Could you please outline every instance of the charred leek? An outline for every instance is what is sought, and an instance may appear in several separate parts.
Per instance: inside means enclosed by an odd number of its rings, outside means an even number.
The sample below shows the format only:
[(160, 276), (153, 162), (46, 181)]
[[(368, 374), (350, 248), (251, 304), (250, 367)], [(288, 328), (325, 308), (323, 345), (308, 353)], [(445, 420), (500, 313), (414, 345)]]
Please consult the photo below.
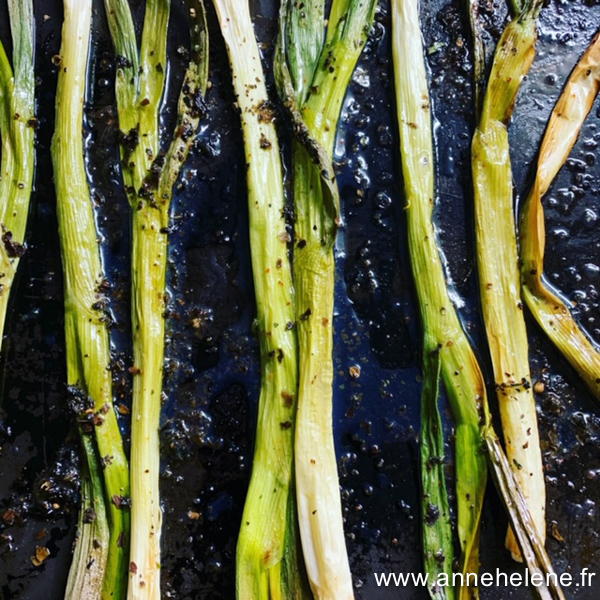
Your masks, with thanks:
[[(488, 342), (491, 354), (506, 450), (511, 465), (524, 493), (541, 540), (545, 540), (545, 487), (535, 403), (531, 387), (527, 335), (521, 299), (512, 181), (507, 128), (520, 85), (534, 58), (536, 37), (536, 22), (541, 4), (539, 0), (531, 0), (522, 12), (509, 23), (498, 43), (479, 121), (472, 141), (472, 169), (474, 186), (476, 235), (480, 293)], [(506, 543), (514, 558), (520, 560), (520, 552), (513, 535), (509, 530)]]
[(128, 466), (112, 400), (109, 339), (105, 313), (104, 279), (100, 257), (92, 203), (85, 172), (83, 149), (83, 108), (86, 90), (87, 63), (92, 7), (91, 0), (65, 0), (56, 109), (56, 127), (52, 143), (52, 154), (57, 200), (57, 211), (64, 278), (66, 344), (67, 348), (67, 379), (84, 449), (84, 465), (82, 469), (82, 502), (77, 545), (68, 583), (66, 598), (73, 599), (124, 598), (127, 579), (127, 554), (129, 527), (129, 516), (122, 499), (129, 496)]
[(295, 463), (300, 535), (310, 584), (315, 598), (342, 600), (354, 597), (344, 537), (339, 486), (332, 427), (333, 344), (333, 312), (335, 271), (334, 246), (340, 219), (338, 193), (332, 166), (333, 147), (342, 104), (351, 76), (366, 40), (375, 11), (376, 0), (334, 0), (329, 14), (327, 33), (323, 42), (324, 2), (319, 0), (302, 3), (289, 0), (283, 2), (280, 18), (280, 34), (275, 67), (279, 92), (292, 117), (297, 137), (293, 152), (295, 217), (294, 282), (296, 293), (296, 322), (299, 344), (299, 390), (295, 445)]
[[(425, 566), (430, 582), (429, 595), (436, 600), (458, 597), (465, 600), (477, 594), (477, 590), (461, 587), (460, 591), (436, 583), (454, 581), (452, 564), (453, 546), (443, 467), (443, 439), (438, 408), (438, 385), (441, 378), (447, 391), (456, 425), (455, 459), (458, 532), (461, 551), (460, 569), (463, 582), (469, 582), (465, 574), (477, 572), (479, 565), (479, 524), (487, 477), (486, 450), (490, 467), (531, 572), (552, 573), (552, 569), (509, 465), (491, 425), (483, 376), (449, 295), (432, 220), (434, 204), (434, 162), (430, 103), (419, 22), (417, 0), (392, 0), (392, 36), (395, 83), (411, 262), (419, 301), (423, 331), (424, 386), (422, 400), (422, 468)], [(562, 598), (562, 593), (555, 585), (539, 589), (542, 598)]]
[(553, 111), (540, 150), (534, 183), (522, 210), (520, 222), (520, 239), (522, 291), (529, 308), (541, 327), (580, 375), (596, 399), (600, 401), (600, 349), (592, 343), (580, 328), (571, 314), (568, 305), (557, 293), (553, 291), (543, 277), (545, 242), (544, 212), (541, 200), (567, 158), (578, 136), (580, 129), (592, 106), (600, 88), (600, 36), (597, 35), (573, 71), (560, 98)]
[[(452, 574), (453, 541), (445, 482), (442, 426), (438, 410), (438, 383), (441, 375), (452, 404), (454, 418), (457, 424), (455, 455), (458, 514), (458, 532), (461, 549), (460, 572), (477, 572), (479, 562), (479, 525), (487, 479), (487, 466), (481, 443), (480, 420), (488, 421), (485, 384), (477, 362), (449, 296), (432, 221), (434, 202), (434, 171), (430, 104), (419, 22), (417, 0), (392, 0), (393, 54), (403, 173), (405, 187), (409, 242), (413, 274), (418, 294), (423, 330), (423, 356), (424, 384), (422, 397), (421, 448), (424, 523), (423, 528), (425, 567), (432, 579), (441, 573)], [(429, 587), (432, 599), (455, 598), (452, 587)]]
[(169, 215), (173, 187), (194, 140), (201, 116), (208, 75), (208, 43), (204, 7), (201, 0), (190, 0), (189, 5), (191, 59), (185, 75), (178, 103), (178, 120), (173, 138), (166, 154), (161, 152), (159, 141), (159, 112), (165, 87), (167, 30), (170, 10), (170, 0), (147, 0), (140, 54), (138, 54), (135, 31), (128, 0), (105, 0), (109, 26), (118, 59), (118, 66), (115, 85), (122, 144), (121, 157), (123, 178), (132, 210), (133, 232), (132, 259), (132, 322), (134, 347), (131, 464), (131, 541), (128, 595), (130, 599), (160, 599), (160, 539), (162, 518), (159, 493), (159, 432), (164, 354), (164, 335), (165, 289)]
[(35, 115), (34, 110), (34, 20), (32, 0), (8, 0), (8, 7), (13, 44), (13, 71), (3, 46), (0, 41), (0, 138), (1, 142), (0, 187), (0, 221), (2, 241), (0, 245), (0, 341), (3, 333), (10, 293), (19, 261), (25, 250), (24, 241), (30, 198), (32, 190), (35, 159), (34, 140)]
[(235, 93), (242, 123), (247, 171), (250, 240), (257, 309), (257, 328), (261, 352), (261, 387), (256, 440), (251, 479), (245, 506), (237, 549), (237, 596), (240, 600), (311, 597), (305, 588), (296, 530), (296, 504), (293, 483), (293, 449), (298, 379), (297, 336), (292, 324), (295, 318), (291, 271), (287, 243), (289, 239), (283, 214), (285, 207), (282, 167), (273, 116), (247, 2), (235, 0), (213, 0), (228, 51)]

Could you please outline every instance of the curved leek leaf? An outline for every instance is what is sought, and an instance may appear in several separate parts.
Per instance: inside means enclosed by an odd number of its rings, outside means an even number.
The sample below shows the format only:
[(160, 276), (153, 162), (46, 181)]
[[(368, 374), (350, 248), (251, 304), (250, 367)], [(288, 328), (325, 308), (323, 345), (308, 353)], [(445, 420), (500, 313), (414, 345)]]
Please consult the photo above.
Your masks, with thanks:
[(545, 229), (543, 208), (541, 200), (567, 158), (576, 140), (582, 125), (589, 112), (600, 89), (600, 34), (596, 36), (574, 69), (552, 113), (540, 150), (534, 183), (522, 209), (520, 223), (520, 246), (522, 291), (528, 307), (543, 330), (581, 376), (595, 398), (600, 401), (600, 350), (583, 332), (571, 314), (568, 304), (558, 294), (553, 291), (543, 277), (543, 270), (545, 246)]

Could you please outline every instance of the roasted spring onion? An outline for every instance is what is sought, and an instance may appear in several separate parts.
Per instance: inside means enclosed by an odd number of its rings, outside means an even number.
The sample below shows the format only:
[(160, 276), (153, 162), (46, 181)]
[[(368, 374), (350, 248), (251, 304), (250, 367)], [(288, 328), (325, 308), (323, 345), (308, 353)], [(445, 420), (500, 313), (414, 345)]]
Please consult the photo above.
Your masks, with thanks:
[(165, 87), (167, 30), (170, 10), (170, 0), (147, 0), (141, 46), (138, 54), (134, 25), (127, 0), (105, 0), (110, 32), (118, 59), (116, 93), (121, 141), (122, 174), (132, 210), (132, 317), (134, 366), (131, 459), (131, 540), (128, 595), (130, 599), (160, 599), (160, 537), (162, 520), (159, 492), (159, 430), (163, 379), (165, 290), (169, 213), (173, 187), (194, 140), (201, 116), (208, 75), (208, 41), (204, 8), (201, 0), (190, 0), (189, 5), (191, 59), (184, 77), (178, 103), (178, 120), (173, 138), (166, 153), (161, 152), (159, 136), (159, 111)]
[(92, 202), (85, 171), (83, 149), (83, 108), (86, 90), (87, 62), (90, 33), (92, 0), (65, 0), (56, 107), (56, 127), (52, 143), (52, 154), (57, 200), (57, 212), (64, 279), (66, 345), (67, 349), (67, 379), (84, 451), (82, 474), (82, 505), (79, 520), (79, 536), (69, 577), (66, 597), (75, 600), (83, 598), (124, 598), (126, 589), (129, 516), (122, 500), (129, 496), (129, 473), (112, 398), (109, 337), (104, 310), (106, 305), (105, 290)]
[(544, 212), (541, 200), (567, 158), (577, 138), (582, 125), (589, 112), (600, 89), (600, 36), (597, 35), (574, 69), (552, 114), (541, 146), (534, 183), (521, 212), (520, 225), (520, 244), (522, 291), (528, 307), (541, 327), (580, 375), (596, 399), (600, 401), (600, 351), (580, 328), (571, 314), (567, 304), (548, 284), (543, 277), (545, 242)]
[(0, 41), (0, 138), (1, 142), (0, 185), (0, 221), (2, 242), (0, 248), (0, 341), (3, 334), (10, 292), (20, 258), (25, 250), (24, 239), (32, 187), (35, 160), (34, 139), (35, 118), (34, 109), (34, 20), (32, 0), (8, 0), (8, 8), (13, 44), (13, 71), (3, 46)]
[[(417, 0), (392, 0), (393, 55), (403, 174), (405, 186), (409, 244), (413, 274), (418, 296), (423, 330), (423, 362), (424, 378), (421, 419), (421, 460), (424, 522), (423, 529), (425, 568), (432, 579), (441, 573), (451, 574), (453, 569), (453, 542), (444, 471), (442, 426), (438, 410), (438, 383), (441, 375), (451, 400), (456, 427), (455, 463), (458, 510), (458, 531), (461, 548), (461, 572), (477, 572), (479, 560), (479, 523), (487, 479), (486, 459), (481, 447), (480, 420), (488, 421), (485, 384), (477, 362), (449, 296), (432, 220), (434, 201), (434, 171), (430, 104), (419, 22)], [(452, 587), (430, 587), (431, 597), (438, 599), (455, 597)]]
[(250, 241), (257, 310), (257, 328), (261, 351), (261, 387), (256, 440), (250, 486), (248, 491), (237, 548), (237, 596), (240, 600), (311, 597), (305, 583), (296, 529), (296, 504), (293, 483), (293, 454), (298, 375), (298, 356), (296, 330), (291, 326), (295, 318), (291, 268), (288, 253), (289, 236), (284, 218), (283, 172), (271, 105), (268, 98), (263, 71), (247, 2), (236, 0), (213, 0), (228, 51), (235, 93), (244, 134), (245, 159), (247, 170)]
[[(531, 572), (551, 573), (552, 569), (518, 486), (491, 425), (483, 376), (449, 295), (432, 220), (434, 205), (434, 160), (430, 103), (420, 30), (417, 0), (392, 0), (392, 46), (402, 166), (405, 190), (411, 264), (419, 301), (423, 335), (424, 386), (422, 396), (422, 420), (421, 441), (423, 500), (423, 534), (425, 566), (431, 585), (429, 591), (432, 599), (470, 598), (478, 592), (463, 586), (460, 590), (436, 585), (439, 581), (452, 582), (453, 541), (443, 467), (443, 438), (438, 408), (438, 386), (441, 378), (447, 392), (456, 424), (455, 451), (456, 493), (458, 508), (458, 533), (461, 550), (460, 569), (466, 582), (466, 572), (477, 572), (479, 565), (479, 524), (487, 477), (486, 453), (492, 473)], [(552, 586), (539, 590), (542, 598), (562, 598), (561, 589)]]
[[(541, 4), (538, 0), (532, 0), (506, 27), (497, 46), (479, 121), (472, 142), (472, 170), (474, 187), (476, 236), (480, 294), (486, 332), (491, 355), (506, 450), (510, 463), (521, 486), (541, 540), (545, 540), (545, 487), (535, 403), (531, 386), (527, 336), (521, 296), (508, 134), (507, 128), (520, 85), (534, 58), (536, 37), (536, 23)], [(505, 543), (515, 559), (520, 560), (520, 551), (510, 529)]]
[(354, 597), (345, 543), (332, 424), (334, 261), (334, 245), (340, 220), (338, 191), (334, 179), (332, 163), (333, 148), (341, 107), (351, 76), (366, 40), (375, 11), (376, 0), (333, 0), (324, 41), (324, 3), (320, 0), (303, 3), (288, 0), (283, 2), (280, 17), (280, 32), (275, 68), (279, 92), (293, 120), (297, 139), (293, 151), (294, 197), (295, 206), (294, 283), (296, 294), (296, 323), (299, 345), (299, 385), (295, 445), (295, 460), (299, 523), (303, 552), (312, 592), (316, 598), (343, 600)]

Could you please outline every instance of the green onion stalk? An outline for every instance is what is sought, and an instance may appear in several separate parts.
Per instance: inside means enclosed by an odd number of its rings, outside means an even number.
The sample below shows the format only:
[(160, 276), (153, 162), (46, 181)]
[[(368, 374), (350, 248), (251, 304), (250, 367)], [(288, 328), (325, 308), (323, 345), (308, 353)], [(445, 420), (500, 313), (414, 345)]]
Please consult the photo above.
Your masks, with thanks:
[(160, 541), (162, 517), (159, 492), (159, 473), (160, 469), (159, 438), (164, 354), (166, 265), (168, 248), (169, 214), (174, 185), (194, 141), (203, 109), (208, 77), (208, 38), (204, 7), (201, 0), (190, 0), (188, 4), (190, 28), (191, 57), (179, 95), (177, 122), (172, 140), (166, 152), (161, 151), (159, 136), (159, 113), (164, 92), (167, 66), (166, 49), (170, 2), (166, 0), (147, 0), (141, 44), (139, 52), (128, 0), (105, 0), (109, 28), (117, 56), (116, 95), (121, 142), (122, 175), (132, 211), (132, 317), (134, 366), (131, 448), (131, 538), (128, 595), (129, 600), (160, 598)]
[(545, 226), (542, 199), (567, 158), (578, 136), (584, 121), (591, 109), (600, 89), (600, 36), (596, 35), (589, 47), (575, 67), (552, 113), (541, 146), (534, 183), (521, 211), (519, 235), (520, 245), (522, 292), (528, 307), (540, 326), (579, 374), (595, 398), (600, 401), (600, 349), (590, 340), (579, 326), (569, 310), (570, 306), (553, 290), (543, 277), (545, 245)]
[(0, 222), (2, 241), (0, 245), (0, 340), (2, 339), (10, 293), (19, 261), (25, 250), (25, 233), (32, 189), (35, 162), (34, 133), (36, 124), (34, 90), (35, 86), (34, 69), (34, 17), (32, 0), (8, 0), (8, 9), (13, 46), (13, 71), (3, 46), (0, 41), (0, 138), (1, 142), (0, 185)]
[[(453, 537), (449, 502), (446, 489), (443, 429), (438, 407), (438, 381), (442, 378), (450, 399), (456, 424), (455, 453), (456, 493), (458, 508), (458, 533), (461, 551), (460, 572), (478, 572), (480, 520), (487, 480), (487, 464), (481, 441), (481, 422), (488, 423), (485, 384), (478, 364), (449, 295), (432, 220), (434, 204), (434, 170), (430, 103), (416, 0), (392, 0), (392, 46), (403, 174), (405, 190), (409, 245), (413, 275), (418, 295), (423, 331), (423, 381), (421, 419), (421, 456), (423, 539), (425, 570), (435, 582), (444, 573), (451, 577), (454, 557)], [(458, 595), (452, 587), (443, 587), (433, 584), (428, 587), (431, 597), (437, 600), (451, 600)]]
[(334, 248), (340, 217), (339, 197), (332, 166), (333, 149), (341, 107), (354, 69), (365, 43), (373, 20), (376, 0), (334, 0), (329, 15), (326, 36), (323, 29), (325, 4), (320, 0), (301, 3), (289, 0), (281, 4), (280, 33), (275, 62), (276, 79), (279, 91), (293, 122), (296, 139), (293, 150), (294, 199), (295, 205), (294, 282), (296, 293), (296, 322), (299, 346), (299, 386), (295, 441), (296, 488), (300, 535), (310, 585), (315, 598), (342, 600), (354, 597), (344, 535), (340, 494), (332, 427), (333, 346), (333, 313), (335, 273)]
[[(489, 466), (531, 571), (542, 574), (554, 573), (518, 485), (491, 424), (484, 379), (474, 353), (449, 294), (433, 222), (434, 198), (434, 160), (430, 104), (417, 0), (392, 0), (392, 47), (403, 178), (405, 186), (409, 249), (413, 274), (418, 296), (423, 334), (423, 360), (424, 382), (422, 394), (421, 436), (423, 540), (425, 569), (429, 576), (429, 593), (433, 600), (467, 599), (477, 595), (477, 589), (464, 585), (459, 589), (438, 584), (453, 582), (453, 534), (444, 471), (444, 439), (438, 404), (440, 379), (446, 388), (456, 426), (455, 437), (455, 464), (458, 517), (458, 533), (461, 552), (459, 567), (463, 582), (468, 583), (467, 573), (477, 573), (479, 565), (480, 520)], [(539, 591), (542, 598), (562, 598), (561, 590), (552, 585)]]
[(91, 0), (65, 0), (56, 107), (56, 125), (51, 147), (57, 200), (57, 212), (64, 279), (67, 380), (83, 448), (82, 483), (82, 505), (79, 518), (77, 543), (67, 585), (66, 599), (117, 599), (125, 597), (127, 578), (127, 558), (129, 527), (129, 515), (125, 507), (129, 492), (129, 472), (112, 397), (112, 381), (110, 369), (110, 346), (106, 311), (106, 282), (102, 268), (92, 202), (84, 166), (83, 120), (92, 6)]
[(282, 166), (272, 106), (269, 101), (258, 47), (255, 39), (248, 3), (235, 0), (213, 0), (228, 51), (234, 89), (242, 123), (247, 174), (251, 254), (257, 310), (256, 322), (261, 354), (261, 383), (256, 440), (250, 484), (245, 505), (237, 548), (237, 597), (241, 600), (277, 598), (312, 598), (306, 585), (297, 531), (293, 465), (294, 436), (298, 380), (298, 355), (296, 329), (292, 327), (295, 317), (291, 268), (288, 251), (289, 236), (284, 218), (285, 204)]
[[(479, 121), (472, 142), (472, 170), (474, 189), (475, 221), (480, 294), (485, 326), (492, 362), (507, 455), (524, 494), (541, 540), (545, 540), (545, 487), (536, 409), (531, 383), (527, 334), (522, 305), (513, 197), (513, 185), (509, 153), (508, 126), (520, 84), (531, 66), (535, 53), (536, 23), (541, 4), (539, 0), (531, 0), (508, 24), (497, 46)], [(521, 560), (518, 544), (509, 528), (505, 544), (516, 560)]]

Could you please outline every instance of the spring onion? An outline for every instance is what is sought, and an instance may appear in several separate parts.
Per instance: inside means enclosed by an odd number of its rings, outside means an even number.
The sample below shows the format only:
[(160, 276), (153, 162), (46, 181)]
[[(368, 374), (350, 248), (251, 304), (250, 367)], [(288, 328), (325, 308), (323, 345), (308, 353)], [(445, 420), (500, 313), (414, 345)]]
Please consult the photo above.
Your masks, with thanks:
[(189, 0), (191, 57), (182, 85), (178, 103), (178, 119), (172, 141), (166, 153), (161, 152), (159, 136), (159, 115), (166, 79), (166, 49), (170, 2), (165, 0), (147, 0), (141, 44), (139, 54), (133, 21), (127, 0), (104, 0), (111, 35), (117, 56), (116, 94), (121, 140), (122, 173), (132, 212), (132, 318), (134, 366), (131, 457), (131, 540), (128, 594), (130, 600), (160, 598), (160, 538), (162, 517), (159, 492), (159, 429), (161, 408), (165, 327), (164, 318), (169, 216), (173, 187), (189, 152), (199, 125), (208, 78), (208, 38), (203, 3), (199, 0)]
[[(443, 438), (438, 406), (438, 389), (441, 378), (447, 392), (456, 426), (455, 452), (456, 493), (458, 509), (458, 531), (461, 553), (459, 564), (463, 582), (470, 582), (466, 574), (478, 572), (480, 519), (486, 484), (488, 465), (505, 506), (530, 570), (543, 576), (553, 571), (517, 483), (491, 424), (484, 380), (476, 358), (449, 295), (432, 219), (434, 207), (434, 160), (430, 103), (420, 28), (417, 0), (392, 0), (392, 47), (403, 178), (405, 189), (411, 263), (419, 302), (423, 335), (424, 386), (422, 396), (422, 420), (421, 443), (423, 499), (423, 535), (425, 566), (430, 582), (429, 593), (434, 600), (457, 598), (466, 600), (478, 594), (476, 589), (463, 585), (459, 591), (436, 583), (453, 581), (453, 540), (443, 466)], [(562, 598), (562, 593), (551, 576), (550, 586), (538, 589), (541, 598)]]
[(293, 598), (312, 597), (305, 588), (300, 555), (296, 538), (296, 504), (293, 483), (293, 454), (298, 375), (298, 357), (296, 330), (291, 326), (295, 318), (291, 269), (287, 244), (289, 239), (284, 218), (285, 204), (282, 167), (276, 130), (273, 121), (274, 114), (267, 93), (264, 75), (247, 2), (232, 0), (213, 0), (229, 55), (235, 94), (244, 133), (245, 160), (247, 167), (248, 201), (252, 263), (257, 310), (256, 326), (260, 342), (261, 360), (261, 386), (256, 440), (251, 480), (245, 504), (237, 550), (237, 597), (241, 600), (268, 598)]
[(589, 112), (600, 89), (600, 36), (597, 35), (574, 69), (552, 114), (541, 146), (534, 183), (521, 212), (520, 227), (520, 239), (522, 291), (528, 307), (543, 330), (581, 376), (596, 399), (600, 400), (600, 349), (591, 342), (575, 321), (566, 302), (552, 290), (543, 277), (543, 270), (545, 246), (545, 230), (543, 206), (541, 200), (567, 158), (577, 138), (582, 125)]
[(332, 431), (333, 337), (333, 311), (335, 271), (334, 246), (340, 221), (338, 192), (333, 173), (332, 156), (338, 121), (346, 90), (370, 29), (376, 5), (376, 0), (334, 0), (329, 14), (327, 32), (323, 42), (324, 3), (320, 1), (301, 3), (290, 0), (282, 3), (279, 40), (275, 63), (276, 79), (280, 94), (293, 120), (297, 140), (293, 150), (295, 221), (294, 257), (294, 283), (296, 291), (296, 322), (299, 344), (299, 385), (295, 445), (295, 463), (300, 535), (311, 589), (316, 598), (343, 600), (354, 596), (344, 537), (338, 477)]
[[(472, 167), (475, 203), (475, 220), (480, 294), (487, 337), (491, 354), (504, 438), (508, 458), (522, 489), (541, 540), (545, 540), (545, 487), (535, 403), (531, 386), (527, 335), (521, 298), (508, 134), (507, 127), (521, 82), (531, 66), (535, 52), (537, 16), (541, 7), (541, 1), (533, 0), (506, 26), (497, 47), (479, 121), (472, 142)], [(520, 551), (510, 529), (505, 543), (515, 559), (520, 560)]]
[(34, 131), (36, 125), (34, 91), (34, 17), (32, 0), (8, 0), (8, 8), (13, 44), (13, 71), (3, 46), (0, 41), (0, 131), (1, 149), (0, 178), (0, 221), (2, 241), (0, 245), (0, 341), (3, 333), (10, 293), (19, 261), (25, 250), (24, 241), (35, 166)]
[(67, 588), (67, 598), (124, 598), (126, 589), (129, 516), (125, 507), (129, 492), (129, 474), (116, 415), (113, 405), (109, 337), (105, 313), (106, 301), (103, 275), (91, 196), (86, 177), (83, 149), (83, 111), (86, 89), (87, 63), (92, 7), (91, 0), (65, 0), (56, 108), (56, 128), (51, 147), (57, 198), (57, 212), (64, 279), (66, 348), (67, 352), (67, 379), (84, 451), (84, 462), (82, 470), (82, 506), (79, 519), (79, 536)]

